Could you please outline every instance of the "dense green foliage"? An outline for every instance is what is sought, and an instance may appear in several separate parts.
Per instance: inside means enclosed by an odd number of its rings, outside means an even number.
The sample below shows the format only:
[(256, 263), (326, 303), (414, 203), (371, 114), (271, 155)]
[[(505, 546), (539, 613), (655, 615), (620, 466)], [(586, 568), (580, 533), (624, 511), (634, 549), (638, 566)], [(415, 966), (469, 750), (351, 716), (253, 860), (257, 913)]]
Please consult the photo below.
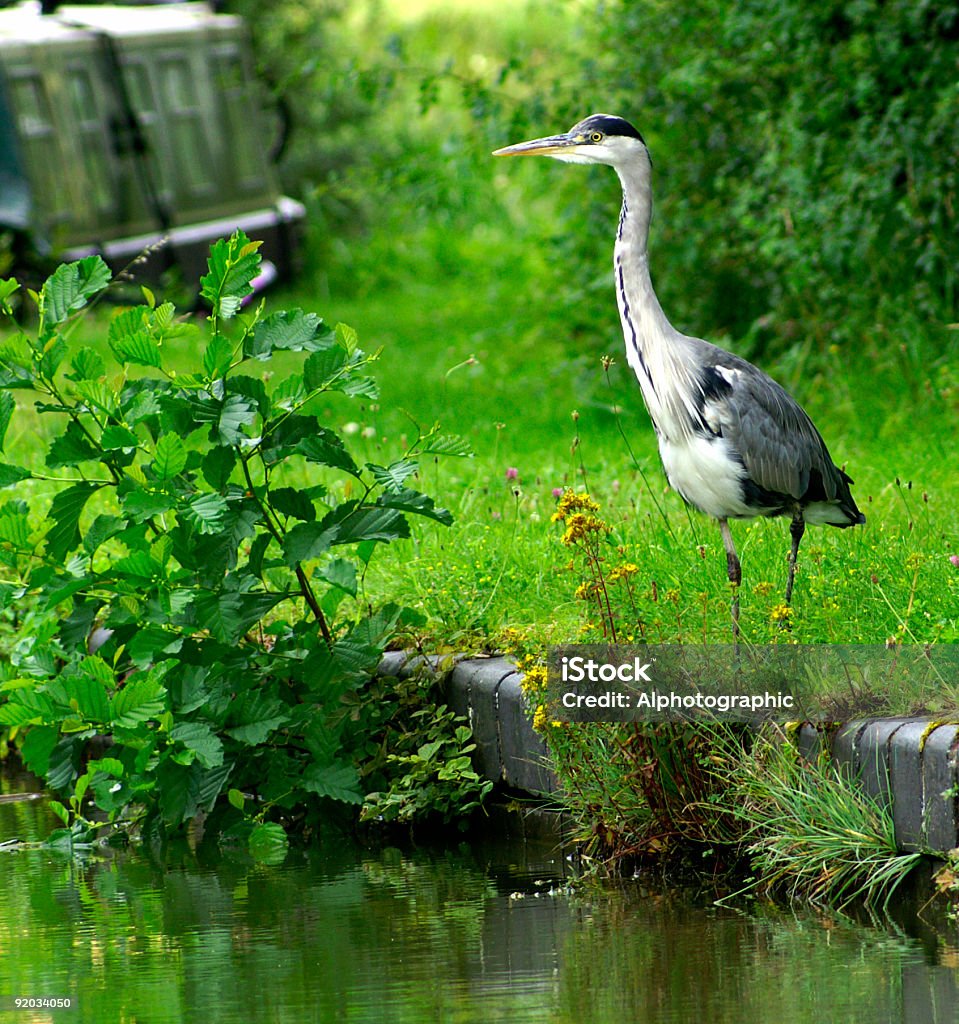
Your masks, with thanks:
[[(959, 109), (955, 57), (959, 28), (959, 5), (862, 0), (856, 4), (758, 0), (732, 6), (709, 0), (667, 6), (642, 0), (622, 0), (599, 7), (592, 28), (593, 50), (561, 113), (569, 121), (600, 105), (633, 119), (646, 136), (654, 159), (657, 211), (652, 256), (665, 309), (691, 333), (749, 339), (755, 352), (769, 344), (857, 344), (863, 331), (877, 331), (894, 343), (904, 320), (946, 323), (959, 317), (959, 209)], [(574, 245), (580, 267), (591, 266), (608, 217), (582, 217)], [(605, 182), (601, 202), (610, 198)]]
[[(200, 293), (211, 309), (209, 334), (145, 292), (146, 303), (113, 314), (107, 336), (113, 367), (96, 348), (70, 345), (71, 322), (112, 280), (99, 256), (60, 266), (36, 298), (40, 314), (36, 333), (16, 332), (0, 346), (0, 406), (4, 434), (14, 411), (13, 391), (36, 392), (41, 417), (55, 423), (43, 467), (3, 463), (0, 472), (7, 487), (33, 480), (61, 484), (40, 521), (23, 498), (9, 498), (0, 508), (1, 597), (22, 630), (3, 672), (0, 724), (14, 729), (23, 759), (56, 790), (69, 793), (70, 813), (60, 808), (65, 822), (87, 824), (86, 797), (113, 822), (141, 816), (175, 829), (201, 811), (225, 810), (224, 822), (252, 830), (251, 848), (283, 837), (277, 817), (314, 825), (320, 801), (361, 804), (366, 790), (390, 785), (394, 734), (404, 754), (417, 733), (415, 693), (400, 701), (371, 682), (385, 644), (411, 615), (393, 603), (374, 610), (357, 594), (375, 547), (410, 535), (410, 515), (449, 525), (451, 514), (411, 486), (421, 458), (469, 453), (462, 440), (427, 430), (390, 463), (359, 465), (328, 422), (330, 397), (375, 398), (376, 387), (354, 331), (298, 309), (267, 314), (263, 302), (242, 310), (260, 266), (259, 245), (238, 232), (213, 246)], [(194, 373), (168, 369), (168, 351), (184, 344), (197, 350)], [(475, 775), (454, 770), (444, 778), (471, 800), (484, 791)], [(297, 361), (294, 371), (277, 377), (249, 371), (280, 354)], [(461, 801), (449, 794), (440, 806), (422, 798), (417, 810), (447, 812)], [(468, 732), (449, 741), (457, 755)], [(16, 284), (4, 282), (2, 297), (9, 301)]]

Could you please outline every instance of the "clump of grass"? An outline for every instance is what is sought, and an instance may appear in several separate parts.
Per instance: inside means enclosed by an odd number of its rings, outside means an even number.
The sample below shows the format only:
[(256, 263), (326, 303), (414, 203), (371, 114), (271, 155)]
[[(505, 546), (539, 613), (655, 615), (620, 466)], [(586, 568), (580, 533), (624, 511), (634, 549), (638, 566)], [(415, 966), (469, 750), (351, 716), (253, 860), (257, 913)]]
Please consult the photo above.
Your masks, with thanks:
[(727, 745), (730, 811), (743, 825), (741, 845), (751, 859), (757, 876), (750, 888), (781, 892), (791, 899), (800, 899), (841, 909), (856, 901), (885, 910), (896, 890), (922, 859), (922, 854), (898, 852), (891, 813), (842, 775), (834, 761), (824, 758), (815, 763), (806, 762), (782, 734), (758, 737), (748, 752)]

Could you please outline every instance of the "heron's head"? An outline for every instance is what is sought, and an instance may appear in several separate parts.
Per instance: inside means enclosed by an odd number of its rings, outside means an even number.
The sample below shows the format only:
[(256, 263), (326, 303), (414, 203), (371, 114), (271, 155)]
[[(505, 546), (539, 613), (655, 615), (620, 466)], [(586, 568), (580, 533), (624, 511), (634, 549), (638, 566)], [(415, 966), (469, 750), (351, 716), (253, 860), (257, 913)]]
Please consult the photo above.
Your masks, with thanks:
[(509, 146), (495, 151), (494, 156), (549, 156), (563, 161), (577, 163), (599, 163), (615, 167), (634, 160), (639, 154), (648, 155), (645, 143), (639, 131), (622, 117), (604, 114), (593, 114), (573, 126), (567, 133), (538, 139)]

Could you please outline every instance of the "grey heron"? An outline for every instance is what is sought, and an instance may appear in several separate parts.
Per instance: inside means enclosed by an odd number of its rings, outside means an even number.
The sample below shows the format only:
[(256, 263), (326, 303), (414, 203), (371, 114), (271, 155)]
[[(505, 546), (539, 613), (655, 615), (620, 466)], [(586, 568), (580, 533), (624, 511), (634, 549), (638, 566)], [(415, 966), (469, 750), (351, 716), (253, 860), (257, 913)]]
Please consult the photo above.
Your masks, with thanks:
[(866, 522), (850, 493), (851, 478), (832, 461), (822, 437), (804, 410), (779, 384), (749, 362), (710, 343), (678, 332), (665, 316), (651, 283), (647, 246), (652, 207), (651, 160), (642, 134), (622, 117), (594, 113), (565, 133), (496, 149), (496, 156), (549, 156), (565, 162), (610, 165), (620, 177), (623, 199), (614, 251), (614, 281), (628, 362), (636, 376), (658, 440), (659, 452), (669, 485), (690, 505), (718, 520), (727, 559), (727, 574), (732, 587), (733, 634), (738, 638), (741, 566), (727, 521), (740, 518), (790, 516), (791, 547), (784, 603), (791, 603), (799, 547), (807, 523), (848, 527)]

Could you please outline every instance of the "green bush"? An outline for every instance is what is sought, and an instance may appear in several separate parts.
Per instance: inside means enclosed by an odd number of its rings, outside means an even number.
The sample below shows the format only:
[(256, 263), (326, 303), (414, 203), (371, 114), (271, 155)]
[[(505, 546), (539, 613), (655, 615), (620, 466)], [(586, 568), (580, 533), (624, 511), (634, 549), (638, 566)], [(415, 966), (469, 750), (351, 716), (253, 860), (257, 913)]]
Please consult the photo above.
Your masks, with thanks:
[[(366, 710), (360, 696), (373, 675), (386, 642), (411, 616), (395, 604), (372, 610), (361, 597), (361, 579), (377, 545), (410, 535), (410, 515), (449, 525), (451, 514), (411, 486), (421, 456), (468, 454), (464, 441), (428, 430), (389, 465), (358, 464), (328, 421), (331, 396), (374, 398), (377, 391), (354, 331), (298, 309), (267, 314), (263, 302), (243, 309), (260, 265), (257, 244), (240, 233), (214, 244), (200, 293), (211, 309), (208, 334), (144, 290), (145, 303), (113, 314), (106, 339), (118, 368), (94, 348), (70, 346), (72, 321), (112, 280), (99, 256), (59, 267), (35, 297), (40, 314), (36, 334), (19, 331), (0, 343), (0, 445), (14, 411), (13, 390), (36, 393), (40, 419), (57, 425), (43, 470), (0, 463), (0, 484), (10, 488), (32, 478), (56, 493), (39, 522), (26, 501), (15, 496), (0, 505), (0, 600), (7, 609), (30, 609), (0, 682), (0, 725), (9, 727), (28, 766), (69, 799), (69, 808), (54, 804), (66, 824), (89, 825), (84, 800), (91, 801), (113, 824), (138, 820), (174, 830), (199, 812), (223, 811), (222, 824), (254, 829), (251, 849), (273, 841), (278, 819), (315, 825), (323, 806), (362, 804), (360, 752), (384, 717), (381, 705)], [(189, 345), (198, 353), (193, 373), (168, 369), (168, 348)], [(243, 372), (276, 356), (293, 369), (284, 376)], [(7, 305), (17, 283), (2, 282), (0, 300)]]
[[(959, 202), (959, 111), (955, 59), (959, 28), (959, 4), (911, 3), (907, 0), (804, 4), (798, 0), (757, 0), (735, 5), (706, 0), (669, 6), (644, 0), (621, 0), (599, 7), (589, 29), (594, 44), (571, 93), (577, 104), (556, 113), (571, 122), (599, 105), (634, 120), (647, 137), (654, 161), (656, 208), (652, 240), (653, 266), (664, 307), (680, 327), (697, 334), (750, 337), (756, 350), (810, 341), (821, 346), (861, 341), (862, 332), (882, 323), (898, 331), (904, 315), (921, 323), (954, 321), (959, 313)], [(575, 190), (580, 211), (569, 245), (586, 281), (595, 275), (597, 252), (614, 225), (609, 183), (594, 175), (585, 187), (599, 192), (604, 212), (582, 216), (582, 175), (560, 187)], [(544, 123), (543, 134), (565, 125)]]

